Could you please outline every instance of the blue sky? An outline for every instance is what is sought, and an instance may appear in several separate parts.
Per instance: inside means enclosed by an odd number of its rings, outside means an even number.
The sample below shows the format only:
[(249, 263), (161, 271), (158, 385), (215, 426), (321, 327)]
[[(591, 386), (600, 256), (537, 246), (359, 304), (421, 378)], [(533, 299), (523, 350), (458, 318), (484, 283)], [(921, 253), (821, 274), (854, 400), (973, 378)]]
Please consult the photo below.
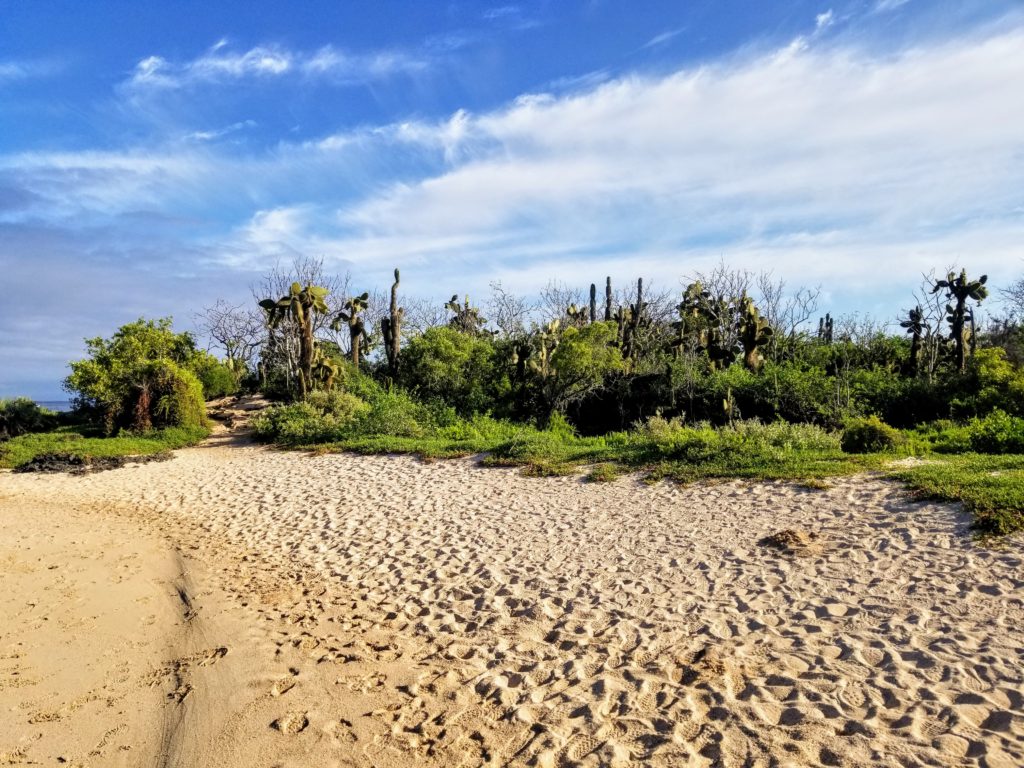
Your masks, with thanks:
[(960, 263), (1004, 285), (1024, 272), (1024, 16), (1019, 1), (843, 0), (825, 2), (555, 0), (529, 3), (437, 2), (38, 2), (6, 2), (0, 13), (0, 383), (0, 396), (58, 397), (67, 360), (81, 355), (83, 336), (104, 335), (137, 316), (173, 315), (187, 329), (194, 311), (220, 297), (248, 301), (250, 284), (278, 259), (316, 255), (361, 287), (383, 287), (396, 264), (410, 293), (441, 298), (468, 291), (481, 297), (491, 279), (528, 294), (552, 279), (585, 285), (611, 274), (619, 285), (641, 275), (667, 288), (722, 259), (737, 267), (772, 270), (791, 284), (822, 285), (824, 310), (870, 312), (887, 319), (906, 306), (923, 270)]

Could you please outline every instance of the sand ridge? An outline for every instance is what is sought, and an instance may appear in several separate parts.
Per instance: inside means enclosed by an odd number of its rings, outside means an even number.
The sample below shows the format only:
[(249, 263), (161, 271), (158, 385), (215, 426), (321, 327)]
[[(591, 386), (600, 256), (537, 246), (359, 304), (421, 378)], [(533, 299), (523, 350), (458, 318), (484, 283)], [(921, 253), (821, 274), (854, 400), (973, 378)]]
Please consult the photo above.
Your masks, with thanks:
[[(179, 451), (174, 461), (81, 478), (0, 476), (0, 513), (46, 504), (72, 505), (162, 537), (209, 580), (208, 633), (194, 649), (225, 648), (220, 675), (189, 698), (211, 709), (188, 733), (183, 765), (682, 765), (1024, 765), (1023, 635), (1024, 580), (1019, 540), (991, 549), (970, 539), (966, 516), (951, 506), (909, 503), (895, 485), (864, 477), (840, 480), (824, 492), (785, 484), (642, 485), (633, 478), (588, 485), (575, 478), (523, 479), (514, 470), (481, 469), (468, 460), (423, 463), (412, 458), (284, 453), (253, 446), (217, 445)], [(785, 528), (805, 530), (826, 544), (799, 555), (763, 547), (758, 541)], [(0, 751), (24, 745), (25, 723), (0, 727)]]

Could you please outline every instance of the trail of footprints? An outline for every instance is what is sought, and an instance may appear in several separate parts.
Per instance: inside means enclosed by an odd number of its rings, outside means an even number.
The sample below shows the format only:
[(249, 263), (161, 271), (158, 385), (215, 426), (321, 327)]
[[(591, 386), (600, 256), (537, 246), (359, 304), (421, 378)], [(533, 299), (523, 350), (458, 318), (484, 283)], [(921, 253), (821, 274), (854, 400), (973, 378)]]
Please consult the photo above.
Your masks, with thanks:
[[(327, 738), (346, 762), (357, 766), (454, 765), (604, 766), (945, 765), (1011, 766), (1024, 764), (1024, 586), (1019, 541), (997, 551), (970, 542), (964, 517), (947, 507), (907, 504), (894, 486), (862, 478), (842, 480), (826, 492), (734, 483), (699, 488), (643, 487), (628, 479), (597, 487), (571, 479), (532, 480), (458, 461), (424, 465), (402, 457), (298, 456), (251, 449), (236, 450), (178, 457), (193, 472), (194, 492), (184, 497), (148, 465), (145, 504), (200, 531), (199, 555), (222, 564), (246, 602), (275, 628), (280, 659), (302, 669), (330, 669), (338, 696), (366, 698), (367, 728), (329, 713), (292, 710), (289, 702), (306, 672), (270, 683), (280, 713), (267, 725), (288, 738)], [(771, 554), (755, 544), (768, 533), (796, 525), (812, 530), (829, 544), (803, 557)]]

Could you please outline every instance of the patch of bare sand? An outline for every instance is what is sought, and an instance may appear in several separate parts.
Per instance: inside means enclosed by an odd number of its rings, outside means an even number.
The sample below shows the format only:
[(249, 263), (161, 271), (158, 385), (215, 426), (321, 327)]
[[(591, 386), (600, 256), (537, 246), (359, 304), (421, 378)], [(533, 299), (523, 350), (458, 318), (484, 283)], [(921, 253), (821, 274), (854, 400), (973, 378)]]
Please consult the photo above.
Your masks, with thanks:
[[(80, 508), (104, 524), (129, 526), (173, 543), (202, 578), (193, 585), (207, 629), (195, 650), (228, 649), (209, 669), (219, 670), (207, 689), (158, 702), (163, 713), (194, 700), (204, 716), (183, 716), (174, 742), (187, 751), (175, 765), (338, 766), (615, 765), (1024, 765), (1023, 580), (1019, 539), (992, 550), (971, 541), (965, 516), (950, 505), (908, 504), (896, 486), (864, 477), (840, 480), (824, 492), (782, 484), (640, 485), (630, 478), (596, 486), (574, 478), (526, 479), (510, 470), (476, 468), (469, 460), (426, 464), (404, 457), (315, 456), (236, 446), (181, 450), (174, 461), (83, 477), (0, 476), (0, 520), (40, 505)], [(35, 737), (28, 709), (10, 710), (23, 689), (6, 689), (0, 699), (11, 715), (0, 728), (0, 752), (23, 748), (29, 760), (51, 754), (51, 739)], [(794, 555), (758, 542), (786, 528), (806, 532), (828, 546)], [(153, 663), (194, 658), (175, 649)], [(140, 738), (133, 749), (167, 759)], [(38, 639), (40, 647), (60, 642), (61, 632)]]

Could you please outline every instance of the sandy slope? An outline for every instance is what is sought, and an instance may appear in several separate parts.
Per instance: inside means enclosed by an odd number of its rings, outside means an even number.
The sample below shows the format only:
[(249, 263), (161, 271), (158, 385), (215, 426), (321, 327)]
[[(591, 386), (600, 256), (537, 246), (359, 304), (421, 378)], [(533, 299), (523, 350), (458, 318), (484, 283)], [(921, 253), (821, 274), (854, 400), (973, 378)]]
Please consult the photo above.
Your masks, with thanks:
[[(994, 550), (971, 542), (963, 515), (949, 506), (906, 503), (895, 486), (866, 478), (842, 480), (825, 492), (775, 484), (640, 485), (632, 478), (593, 486), (574, 479), (525, 479), (511, 470), (476, 468), (469, 460), (426, 464), (406, 457), (307, 456), (225, 444), (181, 451), (174, 460), (79, 478), (0, 474), (0, 561), (4, 566), (0, 659), (0, 762), (53, 764), (57, 756), (79, 765), (343, 766), (474, 765), (1023, 765), (1024, 761), (1024, 573), (1020, 539)], [(759, 539), (786, 527), (819, 533), (818, 549), (795, 557), (758, 545)]]

